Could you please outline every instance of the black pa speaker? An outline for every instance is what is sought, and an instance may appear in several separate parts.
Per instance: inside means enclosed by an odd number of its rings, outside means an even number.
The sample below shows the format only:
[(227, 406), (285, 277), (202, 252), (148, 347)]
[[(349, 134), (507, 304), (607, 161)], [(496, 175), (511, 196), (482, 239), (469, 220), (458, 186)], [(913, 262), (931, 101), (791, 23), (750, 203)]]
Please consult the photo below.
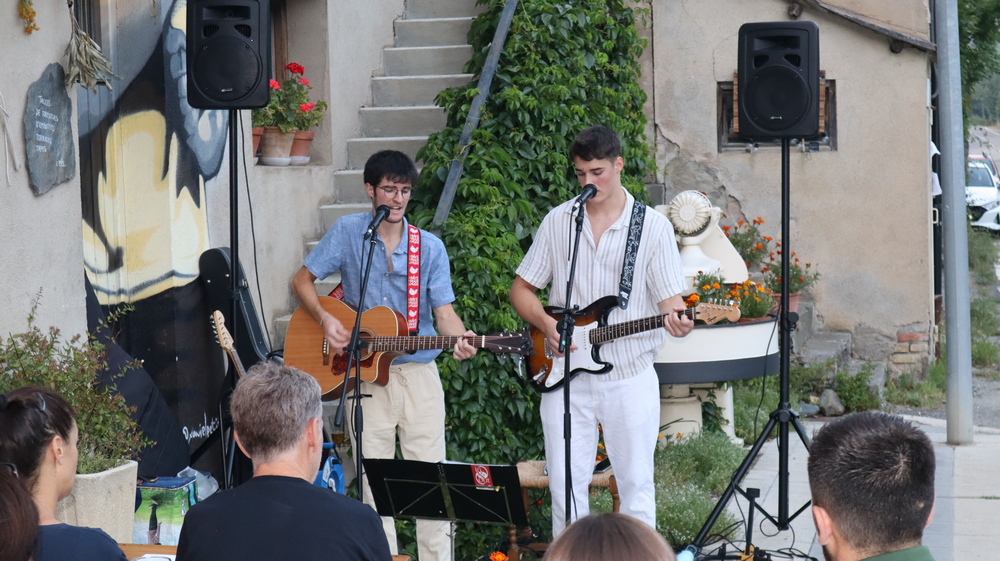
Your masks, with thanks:
[(208, 109), (249, 109), (263, 107), (269, 102), (270, 56), (270, 13), (269, 0), (189, 0), (187, 10), (187, 84), (188, 102), (193, 108)]
[(819, 53), (818, 26), (812, 21), (753, 22), (742, 25), (739, 30), (738, 67), (739, 135), (753, 139), (799, 138), (815, 136), (819, 129)]

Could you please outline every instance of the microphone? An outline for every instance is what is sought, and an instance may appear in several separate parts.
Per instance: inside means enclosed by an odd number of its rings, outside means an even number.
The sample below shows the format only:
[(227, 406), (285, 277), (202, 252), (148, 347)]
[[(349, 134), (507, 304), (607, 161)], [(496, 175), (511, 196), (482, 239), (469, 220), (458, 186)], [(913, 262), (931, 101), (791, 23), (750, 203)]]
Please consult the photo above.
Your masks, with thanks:
[(382, 222), (387, 218), (390, 213), (390, 208), (386, 205), (380, 205), (375, 210), (374, 216), (366, 231), (364, 238), (365, 240), (370, 239)]
[(595, 185), (591, 184), (587, 184), (584, 188), (582, 193), (577, 198), (572, 207), (572, 211), (575, 212), (585, 203), (597, 194), (597, 189)]

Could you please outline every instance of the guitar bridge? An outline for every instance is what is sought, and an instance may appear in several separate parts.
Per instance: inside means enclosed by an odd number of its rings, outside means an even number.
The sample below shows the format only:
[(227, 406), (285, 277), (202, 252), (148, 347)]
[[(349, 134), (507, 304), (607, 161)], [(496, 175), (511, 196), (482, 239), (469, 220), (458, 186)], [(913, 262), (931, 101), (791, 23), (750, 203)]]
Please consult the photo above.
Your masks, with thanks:
[(547, 339), (545, 339), (544, 350), (545, 348), (544, 352), (546, 359), (551, 360), (555, 357), (551, 349), (548, 345), (547, 343)]

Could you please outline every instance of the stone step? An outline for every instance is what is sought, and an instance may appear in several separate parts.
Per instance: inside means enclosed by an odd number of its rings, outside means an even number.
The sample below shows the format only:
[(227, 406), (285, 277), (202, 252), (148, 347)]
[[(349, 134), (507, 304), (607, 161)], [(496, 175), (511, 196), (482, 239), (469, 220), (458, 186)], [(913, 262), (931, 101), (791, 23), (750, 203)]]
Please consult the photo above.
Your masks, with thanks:
[(347, 140), (348, 158), (348, 168), (362, 169), (370, 156), (379, 151), (387, 149), (398, 150), (408, 155), (416, 161), (416, 154), (427, 142), (428, 136), (410, 136), (406, 137), (351, 138)]
[(387, 48), (383, 50), (385, 76), (415, 76), (426, 75), (459, 74), (463, 73), (463, 67), (471, 58), (473, 48), (469, 45), (454, 45), (448, 46), (402, 47)]
[(447, 45), (462, 45), (467, 44), (467, 36), (473, 20), (472, 16), (464, 17), (447, 17), (424, 19), (399, 19), (395, 20), (396, 47), (436, 46)]
[(370, 200), (364, 187), (363, 170), (359, 169), (350, 169), (348, 170), (341, 170), (334, 172), (333, 179), (336, 195), (335, 201), (338, 203), (365, 203), (371, 208)]
[(442, 130), (446, 124), (445, 109), (431, 105), (426, 106), (396, 107), (364, 107), (360, 109), (361, 133), (367, 137), (410, 136), (429, 135)]
[(809, 364), (823, 363), (832, 358), (839, 369), (843, 368), (849, 363), (851, 356), (851, 332), (828, 332), (824, 331), (815, 333), (802, 348), (796, 349), (796, 353), (804, 363)]
[(335, 221), (344, 216), (364, 212), (372, 212), (372, 205), (369, 201), (368, 203), (342, 204), (328, 204), (320, 206), (321, 224), (323, 225), (324, 231), (332, 226)]
[(475, 0), (406, 0), (404, 15), (406, 19), (445, 18), (472, 16), (477, 15), (485, 10), (485, 6), (477, 5)]
[(432, 105), (438, 93), (447, 88), (467, 85), (475, 77), (471, 74), (446, 74), (442, 75), (410, 76), (392, 76), (374, 77), (372, 81), (372, 87), (373, 105), (380, 107)]

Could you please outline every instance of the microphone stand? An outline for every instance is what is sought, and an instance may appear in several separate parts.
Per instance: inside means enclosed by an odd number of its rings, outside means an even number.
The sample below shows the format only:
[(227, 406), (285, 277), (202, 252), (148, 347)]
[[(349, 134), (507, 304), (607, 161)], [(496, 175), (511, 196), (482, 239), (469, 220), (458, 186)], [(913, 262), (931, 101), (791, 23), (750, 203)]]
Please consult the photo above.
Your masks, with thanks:
[(571, 521), (573, 494), (571, 451), (571, 423), (570, 392), (571, 370), (570, 361), (573, 331), (575, 326), (575, 317), (579, 310), (578, 306), (570, 306), (572, 301), (572, 289), (575, 277), (579, 246), (585, 215), (585, 204), (581, 203), (577, 216), (575, 217), (576, 229), (569, 274), (567, 281), (565, 303), (563, 308), (554, 310), (557, 314), (561, 313), (563, 317), (558, 326), (560, 334), (559, 351), (564, 353), (563, 397), (564, 407), (564, 428), (565, 498), (565, 514), (564, 527), (569, 525)]
[[(353, 425), (356, 467), (356, 487), (358, 499), (363, 501), (363, 463), (362, 444), (363, 424), (362, 397), (360, 388), (361, 356), (361, 349), (368, 345), (360, 340), (360, 324), (375, 247), (378, 241), (377, 230), (373, 230), (371, 235), (368, 239), (369, 243), (368, 255), (363, 273), (355, 322), (348, 345), (345, 350), (348, 354), (347, 367), (345, 373), (345, 389), (350, 381), (352, 365), (355, 369), (355, 381), (352, 398), (354, 402), (354, 414)], [(335, 417), (335, 426), (341, 426), (344, 419), (344, 409), (347, 391), (343, 391), (340, 397), (340, 401)]]

